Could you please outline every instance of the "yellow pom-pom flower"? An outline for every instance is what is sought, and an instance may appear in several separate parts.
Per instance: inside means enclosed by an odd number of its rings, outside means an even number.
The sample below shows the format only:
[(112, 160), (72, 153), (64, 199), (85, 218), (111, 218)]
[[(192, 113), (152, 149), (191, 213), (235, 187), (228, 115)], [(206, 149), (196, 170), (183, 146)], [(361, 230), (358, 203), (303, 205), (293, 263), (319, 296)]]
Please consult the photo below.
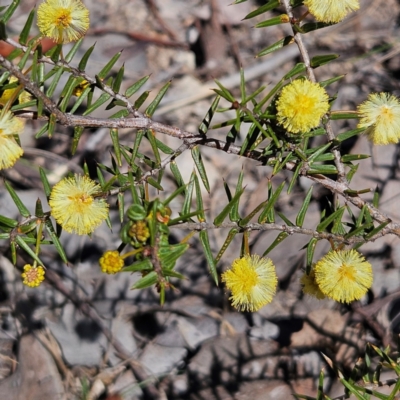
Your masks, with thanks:
[(398, 143), (400, 139), (400, 102), (396, 97), (387, 93), (375, 93), (369, 95), (366, 101), (359, 105), (357, 110), (361, 119), (357, 127), (360, 128), (367, 128), (365, 133), (367, 134), (369, 140), (376, 145), (385, 145)]
[(329, 110), (328, 95), (326, 92), (319, 84), (311, 82), (307, 80), (297, 79), (283, 88), (279, 97), (276, 103), (277, 111), (277, 120), (284, 128), (293, 133), (308, 132), (319, 125), (322, 117)]
[(331, 251), (318, 261), (315, 266), (315, 279), (322, 293), (328, 297), (334, 299), (335, 301), (349, 303), (355, 300), (361, 299), (372, 285), (373, 281), (373, 274), (371, 265), (361, 254), (354, 250), (340, 250), (336, 251)]
[(276, 291), (277, 283), (277, 276), (275, 271), (275, 267), (271, 260), (266, 258), (261, 258), (257, 255), (245, 255), (244, 257), (234, 260), (232, 264), (232, 268), (222, 274), (222, 281), (226, 283), (226, 287), (231, 291), (231, 297), (232, 305), (239, 310), (244, 311), (249, 311), (253, 312), (258, 310), (262, 307), (271, 302)]
[(11, 112), (7, 111), (1, 115), (0, 120), (0, 170), (12, 167), (18, 159), (22, 156), (23, 152), (22, 148), (18, 145), (13, 135), (17, 135), (21, 133), (24, 127), (24, 123), (20, 118), (14, 117)]
[(359, 0), (305, 0), (304, 5), (308, 7), (309, 11), (318, 21), (328, 23), (335, 23), (339, 22), (345, 18), (348, 14), (359, 9)]
[(78, 40), (84, 36), (89, 27), (89, 11), (80, 0), (47, 0), (39, 5), (37, 13), (37, 22), (39, 29), (43, 36), (50, 38), (59, 43), (67, 43)]
[(325, 298), (325, 296), (321, 291), (315, 279), (315, 272), (313, 268), (310, 272), (310, 274), (304, 273), (301, 279), (301, 283), (303, 287), (303, 293), (307, 294), (321, 300)]
[(23, 279), (23, 284), (24, 284), (29, 287), (35, 287), (39, 286), (44, 279), (45, 271), (43, 267), (41, 266), (34, 267), (28, 264), (27, 264), (23, 267), (23, 271), (25, 271), (20, 275)]
[(114, 274), (120, 271), (124, 266), (124, 261), (123, 257), (121, 257), (118, 251), (114, 251), (108, 250), (110, 251), (106, 251), (100, 259), (99, 262), (101, 270), (104, 273), (110, 274)]
[(50, 196), (49, 204), (51, 208), (51, 214), (62, 227), (65, 230), (70, 233), (76, 233), (79, 235), (89, 234), (107, 218), (108, 214), (108, 205), (104, 199), (94, 197), (101, 192), (101, 187), (87, 176), (76, 175), (73, 177), (65, 178), (55, 185), (52, 190)]

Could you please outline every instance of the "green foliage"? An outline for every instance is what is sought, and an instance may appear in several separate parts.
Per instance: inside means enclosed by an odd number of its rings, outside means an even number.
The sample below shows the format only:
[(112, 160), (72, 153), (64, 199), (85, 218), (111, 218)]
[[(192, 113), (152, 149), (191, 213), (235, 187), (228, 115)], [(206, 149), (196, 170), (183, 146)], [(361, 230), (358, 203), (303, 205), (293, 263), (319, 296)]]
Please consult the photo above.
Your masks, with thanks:
[[(352, 394), (356, 399), (363, 400), (369, 400), (373, 399), (390, 400), (397, 398), (400, 391), (400, 366), (398, 358), (394, 359), (393, 356), (397, 356), (397, 351), (395, 355), (388, 347), (383, 350), (369, 343), (365, 346), (364, 356), (358, 359), (351, 371), (348, 377), (326, 356), (324, 357), (329, 366), (333, 369), (343, 387), (343, 398), (349, 398)], [(321, 371), (318, 387), (318, 392), (316, 397), (308, 396), (297, 394), (294, 395), (296, 399), (318, 400), (329, 398), (324, 390), (324, 383), (325, 373)], [(389, 373), (392, 376), (382, 381), (380, 377), (383, 371), (387, 377)], [(387, 394), (389, 386), (391, 388)]]
[[(255, 27), (263, 30), (277, 24), (287, 24), (292, 31), (255, 55), (261, 57), (297, 43), (302, 60), (281, 76), (274, 85), (249, 89), (244, 70), (239, 70), (240, 84), (236, 91), (215, 80), (214, 96), (195, 133), (154, 121), (154, 117), (172, 82), (167, 82), (154, 94), (147, 87), (151, 75), (145, 75), (124, 89), (125, 67), (120, 61), (120, 50), (91, 77), (86, 71), (96, 49), (94, 44), (79, 59), (78, 54), (84, 38), (78, 39), (65, 56), (62, 44), (58, 44), (44, 54), (39, 37), (32, 37), (35, 9), (28, 14), (15, 48), (7, 58), (0, 56), (0, 96), (7, 91), (15, 91), (3, 107), (2, 116), (7, 110), (31, 113), (32, 118), (44, 122), (37, 128), (36, 139), (47, 134), (51, 139), (59, 123), (74, 129), (70, 152), (75, 156), (85, 129), (102, 127), (109, 131), (112, 144), (109, 162), (97, 162), (95, 174), (102, 191), (95, 195), (116, 206), (121, 227), (111, 226), (111, 217), (105, 220), (112, 229), (120, 229), (121, 243), (117, 250), (130, 261), (122, 270), (141, 273), (141, 277), (131, 288), (142, 289), (155, 285), (164, 303), (166, 289), (173, 287), (173, 279), (185, 279), (184, 273), (174, 270), (189, 247), (186, 239), (179, 243), (173, 243), (170, 231), (179, 227), (192, 231), (201, 245), (212, 278), (217, 285), (219, 281), (217, 266), (227, 249), (231, 249), (242, 238), (242, 254), (249, 252), (249, 233), (256, 230), (276, 230), (277, 234), (262, 250), (264, 257), (293, 234), (308, 235), (303, 250), (307, 274), (313, 265), (315, 249), (319, 241), (328, 240), (334, 249), (344, 245), (356, 248), (387, 233), (399, 235), (400, 229), (378, 209), (379, 192), (375, 191), (372, 203), (365, 201), (362, 195), (370, 192), (370, 188), (355, 188), (350, 184), (360, 165), (370, 154), (344, 154), (340, 148), (342, 144), (364, 132), (366, 128), (349, 129), (335, 135), (329, 121), (358, 118), (357, 111), (332, 111), (322, 116), (318, 125), (299, 133), (290, 133), (279, 119), (279, 99), (283, 88), (294, 81), (315, 80), (313, 71), (337, 59), (338, 54), (324, 54), (310, 58), (301, 41), (309, 33), (332, 25), (325, 22), (304, 22), (302, 18), (295, 18), (285, 2), (268, 0), (243, 18), (250, 19), (266, 15)], [(20, 215), (18, 219), (0, 215), (0, 239), (9, 241), (12, 261), (16, 264), (17, 252), (22, 251), (41, 266), (40, 252), (43, 245), (53, 245), (62, 260), (68, 262), (60, 237), (63, 226), (54, 226), (47, 205), (37, 201), (33, 212), (29, 212), (31, 204), (24, 204), (11, 183), (6, 180), (4, 184)], [(226, 197), (220, 199), (214, 216), (205, 206), (208, 195), (214, 192), (206, 155), (209, 147), (231, 155), (239, 167), (241, 159), (251, 160), (268, 173), (269, 180), (257, 205), (249, 209), (245, 208), (253, 192), (245, 184), (245, 170), (241, 169), (234, 182), (224, 182)], [(318, 223), (304, 229), (317, 184), (330, 191), (338, 198), (322, 211)], [(294, 215), (290, 217), (279, 207), (282, 197), (301, 190), (300, 178), (311, 180), (314, 185), (305, 194)], [(7, 7), (0, 7), (0, 38), (11, 43), (7, 36), (7, 26), (20, 2), (15, 0)], [(194, 169), (190, 178), (186, 183), (178, 159), (186, 151), (191, 151)], [(212, 239), (211, 228), (226, 229), (224, 244), (219, 248)], [(53, 190), (45, 171), (40, 168), (39, 173), (45, 195), (48, 200)], [(339, 82), (344, 76), (334, 76), (320, 83), (320, 89)], [(175, 148), (163, 141), (166, 134), (180, 140), (182, 144)], [(121, 129), (133, 129), (129, 142), (121, 139)], [(342, 379), (349, 393), (357, 390), (353, 382)], [(109, 118), (97, 118), (95, 112), (113, 110)], [(294, 0), (289, 3), (298, 12), (303, 5), (301, 0)], [(23, 103), (20, 98), (25, 89), (32, 97)], [(325, 103), (331, 108), (336, 99), (336, 93)], [(172, 191), (167, 171), (169, 167), (175, 187)], [(321, 388), (317, 398), (323, 398)], [(247, 0), (236, 0), (235, 5)], [(213, 122), (218, 113), (219, 122)], [(272, 17), (270, 11), (279, 12)], [(84, 164), (85, 173), (90, 168)]]

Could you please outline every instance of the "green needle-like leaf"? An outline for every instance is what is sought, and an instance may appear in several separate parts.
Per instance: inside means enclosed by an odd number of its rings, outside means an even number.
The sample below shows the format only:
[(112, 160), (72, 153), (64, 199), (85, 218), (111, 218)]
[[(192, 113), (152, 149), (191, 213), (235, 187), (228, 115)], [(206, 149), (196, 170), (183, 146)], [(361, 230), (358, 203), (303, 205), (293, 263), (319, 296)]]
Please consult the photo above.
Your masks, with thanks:
[(365, 131), (367, 129), (365, 128), (358, 128), (339, 134), (340, 135), (336, 136), (335, 141), (340, 142), (344, 141), (354, 136), (356, 136)]
[(82, 115), (87, 116), (85, 115), (89, 115), (92, 112), (98, 108), (103, 104), (110, 99), (111, 95), (103, 92), (97, 100), (89, 107), (87, 109)]
[(204, 186), (208, 193), (210, 193), (210, 188), (206, 169), (203, 163), (203, 162), (199, 148), (199, 146), (195, 146), (194, 148), (193, 146), (191, 153), (197, 169), (199, 173)]
[(18, 210), (22, 216), (26, 218), (30, 216), (31, 215), (29, 211), (10, 184), (6, 181), (4, 181), (5, 186), (11, 197), (18, 209)]
[(42, 266), (44, 265), (42, 261), (40, 259), (35, 253), (29, 246), (21, 236), (16, 236), (15, 239), (16, 244), (22, 249), (34, 260), (40, 265)]
[(135, 101), (134, 106), (135, 109), (140, 109), (140, 108), (142, 105), (147, 99), (150, 93), (150, 91), (146, 91), (142, 93), (139, 98)]
[(245, 16), (244, 19), (250, 19), (267, 12), (279, 6), (279, 0), (268, 0), (267, 3), (258, 8)]
[(275, 43), (271, 45), (264, 49), (255, 56), (258, 58), (264, 56), (282, 48), (294, 42), (294, 40), (293, 36), (287, 36), (284, 38), (279, 40)]
[(119, 93), (124, 74), (124, 65), (122, 65), (122, 66), (118, 72), (113, 83), (112, 88), (115, 93)]
[[(231, 221), (236, 222), (240, 220), (239, 209), (239, 201), (233, 205), (233, 206), (229, 214), (229, 217)], [(236, 188), (235, 195), (241, 191), (242, 189), (243, 179), (244, 177), (243, 168), (242, 168), (239, 175), (238, 182), (236, 186)]]
[(145, 271), (149, 271), (153, 269), (153, 266), (151, 262), (148, 258), (143, 259), (145, 260), (138, 261), (128, 266), (125, 266), (122, 271), (123, 272), (134, 272)]
[(290, 235), (286, 232), (280, 232), (276, 238), (273, 242), (267, 249), (263, 254), (262, 257), (264, 257), (278, 245), (286, 238)]
[(85, 71), (87, 63), (91, 54), (93, 51), (95, 47), (96, 43), (87, 50), (82, 58), (79, 63), (78, 68), (81, 71)]
[(194, 172), (194, 174), (192, 174), (195, 186), (196, 196), (196, 204), (198, 212), (198, 218), (199, 222), (205, 222), (206, 220), (205, 215), (203, 202), (201, 192), (199, 181), (197, 176)]
[[(286, 182), (282, 182), (278, 187), (275, 192), (271, 195), (263, 211), (260, 215), (258, 221), (261, 224), (266, 222), (268, 214), (272, 210), (274, 205), (278, 199), (281, 192)], [(272, 188), (271, 191), (272, 193)]]
[[(158, 274), (154, 271), (152, 271), (143, 277), (133, 285), (131, 289), (143, 289), (152, 286), (157, 283), (158, 279)], [(128, 270), (127, 268), (123, 270)]]
[(233, 239), (239, 231), (237, 228), (232, 228), (229, 232), (227, 237), (219, 252), (214, 261), (215, 261), (215, 265), (219, 261)]
[[(186, 215), (190, 213), (191, 206), (192, 202), (193, 190), (195, 187), (195, 178), (196, 176), (194, 171), (193, 171), (189, 182), (187, 185), (185, 193), (185, 198), (182, 207), (181, 215)], [(203, 217), (204, 216), (204, 212), (202, 212)]]
[(298, 227), (302, 227), (304, 222), (305, 216), (307, 212), (311, 199), (312, 196), (313, 186), (311, 186), (308, 191), (304, 201), (302, 205), (296, 218), (296, 224)]
[(116, 159), (119, 167), (122, 167), (122, 163), (120, 145), (119, 140), (118, 129), (110, 129), (110, 135), (114, 149)]
[(97, 75), (100, 80), (103, 80), (111, 70), (119, 58), (122, 53), (123, 52), (119, 52), (115, 54), (111, 59), (103, 68)]
[(242, 190), (238, 191), (232, 199), (228, 204), (229, 205), (225, 206), (221, 213), (214, 219), (214, 225), (219, 226), (221, 225), (227, 216), (231, 211), (233, 207), (239, 203), (240, 197), (243, 193), (245, 189), (243, 188)]
[(1, 21), (5, 24), (6, 24), (13, 14), (19, 5), (20, 4), (20, 0), (13, 0), (11, 4), (9, 6), (7, 10), (3, 15), (1, 18)]
[(0, 215), (0, 226), (10, 228), (14, 228), (18, 226), (18, 221), (9, 218), (2, 215)]
[(337, 220), (341, 221), (342, 219), (343, 214), (345, 210), (345, 207), (341, 207), (338, 209), (322, 221), (318, 225), (316, 229), (318, 232), (322, 232), (326, 230), (326, 229), (329, 225), (334, 223)]
[(164, 96), (169, 88), (171, 84), (171, 81), (168, 82), (162, 87), (158, 93), (155, 98), (146, 109), (145, 112), (146, 115), (151, 116), (153, 115)]
[(308, 244), (307, 246), (306, 259), (306, 273), (309, 274), (311, 270), (313, 259), (314, 254), (315, 250), (318, 240), (317, 238), (312, 238)]
[(31, 29), (35, 14), (35, 9), (33, 9), (30, 13), (22, 31), (21, 32), (19, 39), (19, 43), (23, 45), (26, 45), (27, 43), (28, 37)]
[(58, 253), (63, 261), (67, 264), (68, 264), (68, 262), (66, 254), (64, 250), (57, 234), (50, 220), (48, 218), (45, 223), (45, 227)]
[(126, 92), (125, 93), (125, 97), (129, 98), (134, 94), (146, 83), (150, 76), (151, 75), (147, 75), (127, 88)]
[(202, 244), (206, 259), (210, 269), (210, 272), (217, 286), (218, 286), (218, 276), (214, 259), (212, 255), (211, 249), (210, 247), (208, 231), (204, 230), (201, 230), (199, 234), (201, 244)]
[(206, 115), (203, 119), (203, 120), (198, 129), (199, 133), (205, 135), (207, 132), (210, 125), (212, 119), (218, 106), (220, 98), (220, 96), (217, 96), (214, 100), (209, 109)]

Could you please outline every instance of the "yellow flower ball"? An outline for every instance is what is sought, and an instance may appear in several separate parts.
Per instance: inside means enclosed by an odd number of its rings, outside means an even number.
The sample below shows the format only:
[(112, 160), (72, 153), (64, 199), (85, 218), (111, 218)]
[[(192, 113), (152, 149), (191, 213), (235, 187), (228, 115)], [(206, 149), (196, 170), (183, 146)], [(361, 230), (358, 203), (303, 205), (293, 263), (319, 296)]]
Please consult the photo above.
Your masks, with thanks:
[(23, 279), (23, 284), (24, 284), (29, 287), (35, 287), (39, 286), (44, 279), (45, 271), (43, 267), (42, 266), (34, 267), (28, 264), (26, 264), (23, 269), (24, 272), (20, 275)]
[(307, 294), (320, 300), (325, 298), (325, 296), (321, 291), (315, 279), (315, 272), (313, 268), (308, 275), (305, 271), (301, 279), (301, 283), (303, 287), (303, 293)]
[(110, 274), (114, 274), (120, 271), (124, 266), (124, 260), (120, 255), (118, 251), (114, 251), (108, 250), (110, 251), (106, 251), (100, 259), (99, 262), (101, 270), (104, 273)]
[(7, 112), (0, 114), (0, 170), (12, 167), (18, 159), (22, 156), (23, 152), (22, 148), (18, 145), (14, 137), (22, 132), (24, 127), (24, 123), (21, 118), (14, 117), (11, 112), (7, 111)]
[(261, 258), (257, 255), (245, 255), (244, 257), (234, 260), (232, 264), (232, 268), (222, 274), (222, 281), (226, 283), (226, 287), (231, 291), (232, 295), (230, 298), (234, 307), (242, 311), (249, 311), (253, 312), (258, 310), (262, 307), (271, 302), (276, 291), (277, 283), (277, 276), (275, 271), (275, 267), (270, 259), (265, 258)]
[(43, 36), (50, 38), (59, 43), (67, 43), (78, 40), (84, 36), (89, 27), (89, 11), (80, 0), (47, 0), (39, 5), (37, 13), (37, 22), (39, 29)]
[(308, 7), (309, 11), (318, 21), (328, 23), (335, 23), (339, 22), (345, 18), (348, 14), (359, 9), (359, 0), (304, 0), (304, 5)]
[(369, 95), (366, 101), (359, 105), (357, 110), (360, 117), (360, 121), (357, 127), (360, 128), (366, 128), (365, 132), (368, 138), (373, 144), (380, 145), (395, 144), (399, 142), (400, 138), (400, 102), (396, 97), (387, 93), (375, 93)]
[(322, 293), (326, 296), (340, 302), (349, 303), (355, 300), (361, 299), (372, 285), (373, 281), (373, 273), (371, 264), (365, 260), (361, 254), (354, 250), (340, 250), (336, 251), (331, 251), (318, 261), (315, 266), (315, 279)]
[(50, 195), (49, 204), (51, 208), (51, 214), (66, 232), (82, 235), (88, 234), (94, 231), (108, 216), (108, 205), (104, 199), (94, 196), (101, 192), (101, 187), (87, 176), (76, 175), (73, 177), (63, 179), (53, 187)]
[(322, 117), (329, 110), (328, 95), (325, 90), (318, 84), (302, 79), (297, 79), (283, 88), (279, 97), (276, 103), (278, 123), (290, 132), (295, 133), (308, 132), (319, 125)]

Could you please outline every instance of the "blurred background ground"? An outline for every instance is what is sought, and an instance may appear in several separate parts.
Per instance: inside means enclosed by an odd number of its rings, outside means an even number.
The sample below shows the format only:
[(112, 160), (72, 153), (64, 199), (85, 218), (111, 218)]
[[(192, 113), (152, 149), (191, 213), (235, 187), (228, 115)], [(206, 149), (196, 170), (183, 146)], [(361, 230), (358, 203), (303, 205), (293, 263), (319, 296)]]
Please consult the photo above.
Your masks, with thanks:
[[(176, 268), (189, 278), (176, 284), (177, 291), (168, 292), (165, 307), (160, 307), (155, 290), (133, 291), (129, 289), (137, 277), (126, 274), (106, 277), (99, 272), (98, 260), (104, 250), (117, 247), (119, 227), (117, 208), (112, 206), (113, 233), (104, 225), (89, 238), (63, 234), (62, 238), (71, 267), (65, 266), (50, 247), (41, 254), (48, 268), (46, 282), (38, 289), (23, 288), (19, 271), (11, 264), (8, 242), (0, 241), (0, 398), (9, 399), (254, 399), (288, 400), (295, 392), (315, 397), (320, 369), (325, 367), (325, 388), (332, 398), (344, 394), (322, 356), (323, 352), (345, 371), (349, 370), (369, 341), (379, 346), (392, 344), (400, 329), (400, 250), (398, 238), (388, 236), (362, 247), (362, 251), (373, 266), (375, 278), (371, 293), (357, 305), (343, 306), (327, 300), (321, 301), (303, 296), (299, 282), (305, 263), (304, 247), (309, 238), (292, 236), (270, 253), (279, 277), (279, 290), (273, 302), (256, 313), (239, 313), (232, 309), (222, 288), (214, 285), (198, 241), (193, 239), (189, 250)], [(77, 56), (77, 61), (91, 45), (97, 43), (86, 72), (93, 77), (117, 51), (124, 50), (114, 72), (125, 63), (125, 79), (121, 91), (145, 75), (152, 74), (145, 87), (155, 95), (164, 83), (172, 79), (171, 88), (155, 116), (157, 120), (195, 132), (211, 103), (215, 77), (227, 84), (235, 95), (241, 96), (236, 71), (244, 66), (248, 93), (263, 85), (271, 87), (300, 60), (292, 47), (257, 60), (253, 55), (290, 33), (286, 25), (254, 30), (255, 23), (266, 19), (266, 15), (244, 22), (243, 17), (264, 2), (252, 0), (232, 7), (229, 0), (86, 0), (91, 15), (91, 27)], [(344, 74), (340, 83), (328, 87), (331, 95), (337, 92), (336, 109), (352, 110), (372, 92), (386, 91), (400, 96), (399, 20), (400, 2), (395, 0), (361, 0), (361, 9), (340, 24), (305, 36), (311, 56), (338, 53), (341, 58), (315, 71), (320, 81)], [(25, 155), (13, 169), (4, 171), (4, 177), (12, 182), (18, 194), (32, 210), (38, 197), (46, 204), (37, 170), (39, 165), (47, 169), (52, 185), (68, 171), (81, 171), (85, 160), (91, 168), (97, 162), (109, 164), (112, 145), (107, 129), (85, 130), (76, 155), (70, 157), (72, 130), (58, 126), (52, 138), (33, 139), (41, 124), (36, 121), (28, 126), (22, 138)], [(272, 170), (256, 163), (207, 148), (202, 152), (212, 189), (204, 198), (210, 221), (217, 215), (225, 195), (223, 180), (234, 189), (240, 169), (244, 169), (248, 194), (240, 212), (245, 215), (264, 199)], [(399, 222), (399, 146), (385, 146), (372, 149), (363, 136), (346, 145), (346, 152), (373, 155), (362, 162), (352, 187), (359, 189), (379, 187), (381, 198), (380, 209)], [(294, 220), (310, 183), (301, 179), (291, 196), (282, 196), (278, 207), (288, 218)], [(315, 187), (305, 227), (314, 228), (331, 195), (322, 188)], [(19, 33), (36, 0), (24, 0), (10, 22), (10, 35)], [(251, 237), (251, 253), (262, 254), (275, 238), (276, 232), (253, 233)], [(1, 181), (0, 186), (0, 214), (17, 218), (18, 214)], [(217, 267), (222, 271), (239, 255), (240, 242), (235, 242)], [(177, 161), (186, 182), (193, 169), (191, 155), (184, 153)], [(228, 232), (216, 230), (210, 232), (213, 253), (217, 254)], [(121, 133), (121, 144), (132, 145), (136, 133), (127, 130)], [(158, 138), (174, 149), (181, 144), (178, 140), (158, 134)], [(163, 182), (166, 194), (176, 187), (168, 173)], [(292, 175), (288, 171), (273, 178), (274, 187)], [(335, 123), (336, 134), (352, 128), (354, 124)], [(319, 242), (315, 258), (327, 251), (330, 244)], [(226, 131), (214, 130), (209, 135), (223, 140)], [(19, 268), (29, 261), (21, 251), (18, 261)], [(174, 230), (173, 235), (180, 241), (187, 232)], [(215, 123), (227, 119), (226, 114), (215, 116)], [(275, 57), (281, 57), (274, 67), (270, 63)], [(106, 115), (103, 109), (94, 116)]]

